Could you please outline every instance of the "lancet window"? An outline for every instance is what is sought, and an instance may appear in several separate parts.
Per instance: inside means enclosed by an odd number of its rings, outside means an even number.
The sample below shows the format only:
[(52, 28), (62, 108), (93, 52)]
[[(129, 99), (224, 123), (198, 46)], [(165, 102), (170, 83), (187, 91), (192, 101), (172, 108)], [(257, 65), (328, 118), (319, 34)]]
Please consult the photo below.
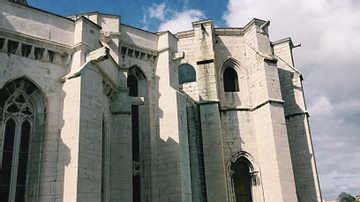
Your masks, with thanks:
[(234, 172), (232, 176), (233, 183), (235, 196), (236, 202), (252, 202), (251, 189), (251, 178), (249, 170), (249, 166), (245, 162), (240, 160), (233, 165), (233, 172)]
[(223, 78), (224, 91), (227, 92), (239, 92), (238, 77), (237, 73), (234, 69), (234, 68), (229, 67), (224, 71)]
[(4, 129), (1, 153), (0, 185), (0, 201), (25, 201), (25, 195), (27, 183), (27, 173), (29, 153), (29, 145), (32, 132), (33, 114), (33, 107), (26, 93), (19, 91), (21, 92), (16, 92), (6, 100), (3, 111)]
[[(0, 201), (9, 202), (21, 202), (29, 200), (30, 196), (34, 201), (38, 201), (39, 192), (35, 191), (39, 180), (39, 168), (41, 164), (41, 156), (44, 126), (44, 121), (47, 113), (45, 98), (39, 88), (26, 78), (22, 77), (8, 82), (0, 89)], [(29, 190), (32, 190), (31, 195)]]
[[(146, 131), (145, 119), (144, 110), (146, 110), (143, 105), (139, 105), (134, 103), (131, 106), (132, 146), (133, 173), (132, 185), (133, 199), (134, 202), (139, 202), (144, 200), (144, 192), (146, 188), (145, 175), (144, 168), (145, 170), (145, 164), (147, 157), (144, 153), (144, 145), (146, 141), (147, 136), (144, 134), (148, 133)], [(129, 69), (127, 81), (127, 85), (129, 89), (129, 96), (132, 97), (146, 96), (146, 80), (145, 76), (139, 68), (134, 66)]]

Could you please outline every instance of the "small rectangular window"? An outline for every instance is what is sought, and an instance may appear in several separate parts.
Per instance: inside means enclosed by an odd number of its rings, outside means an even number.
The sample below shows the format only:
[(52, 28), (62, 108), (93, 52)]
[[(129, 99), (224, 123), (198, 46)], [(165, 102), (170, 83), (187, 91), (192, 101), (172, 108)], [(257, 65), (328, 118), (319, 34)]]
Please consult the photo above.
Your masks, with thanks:
[(55, 52), (51, 51), (48, 51), (48, 56), (49, 62), (53, 63), (55, 58)]
[(31, 45), (22, 44), (22, 56), (24, 57), (28, 57), (30, 55), (32, 47)]
[(44, 49), (42, 48), (35, 48), (35, 59), (39, 60), (42, 59), (44, 51)]
[(17, 50), (19, 43), (19, 42), (12, 41), (8, 41), (8, 54), (15, 54)]
[(141, 60), (145, 60), (146, 58), (146, 53), (141, 53), (140, 58)]
[(135, 58), (139, 58), (140, 51), (139, 53), (139, 51), (135, 51)]
[(122, 55), (126, 55), (127, 48), (125, 47), (121, 47), (121, 53)]
[(128, 51), (128, 56), (132, 57), (133, 55), (133, 51), (134, 50), (130, 49)]
[(148, 54), (147, 56), (147, 60), (150, 61), (152, 61), (152, 55)]
[(5, 39), (4, 38), (0, 38), (0, 49), (3, 49), (3, 47), (5, 43)]

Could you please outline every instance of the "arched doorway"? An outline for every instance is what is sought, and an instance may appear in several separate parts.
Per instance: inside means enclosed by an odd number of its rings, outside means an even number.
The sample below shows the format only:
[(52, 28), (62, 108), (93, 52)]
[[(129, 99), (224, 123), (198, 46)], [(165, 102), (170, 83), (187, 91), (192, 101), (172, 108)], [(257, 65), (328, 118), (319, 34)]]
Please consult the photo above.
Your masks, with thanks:
[(237, 153), (233, 154), (230, 160), (228, 180), (230, 201), (241, 202), (264, 202), (264, 200), (261, 182), (261, 176), (258, 165), (253, 157), (248, 152), (244, 151), (238, 151)]
[(234, 172), (232, 176), (233, 183), (235, 195), (236, 202), (252, 202), (251, 189), (251, 179), (248, 165), (245, 161), (241, 161), (241, 160), (236, 162), (233, 166), (233, 170)]

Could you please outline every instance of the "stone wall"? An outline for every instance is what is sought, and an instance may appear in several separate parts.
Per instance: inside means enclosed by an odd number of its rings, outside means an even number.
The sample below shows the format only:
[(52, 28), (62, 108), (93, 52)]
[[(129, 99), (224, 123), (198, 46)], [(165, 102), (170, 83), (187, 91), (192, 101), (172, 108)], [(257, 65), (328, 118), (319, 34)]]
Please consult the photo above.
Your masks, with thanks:
[[(40, 126), (31, 144), (30, 177), (27, 195), (30, 201), (133, 201), (133, 193), (140, 192), (141, 201), (235, 201), (235, 197), (232, 166), (240, 159), (245, 159), (248, 165), (253, 201), (321, 201), (308, 121), (300, 74), (294, 67), (291, 50), (293, 46), (290, 39), (270, 43), (268, 35), (269, 22), (254, 19), (243, 28), (214, 28), (211, 19), (191, 23), (194, 29), (174, 35), (170, 32), (152, 33), (120, 23), (120, 17), (94, 12), (65, 18), (15, 3), (0, 1), (0, 71), (0, 88), (16, 79), (25, 78), (36, 86), (43, 103), (36, 115), (36, 123)], [(178, 67), (182, 64), (188, 64), (195, 68), (196, 81), (179, 84)], [(224, 91), (224, 73), (227, 68), (233, 68), (237, 75), (238, 90), (231, 92)], [(134, 162), (132, 131), (138, 127), (140, 161)], [(128, 75), (136, 76), (138, 84), (136, 96), (129, 96)], [(132, 106), (138, 106), (138, 126), (132, 125)], [(133, 176), (140, 175), (140, 191), (134, 185)], [(2, 120), (0, 132), (4, 133)]]
[(321, 200), (318, 179), (315, 162), (314, 154), (311, 141), (311, 137), (308, 120), (308, 114), (305, 103), (302, 82), (302, 74), (296, 69), (294, 67), (292, 56), (292, 50), (293, 46), (291, 39), (287, 39), (281, 40), (273, 43), (274, 54), (279, 60), (277, 64), (280, 80), (283, 99), (285, 101), (284, 108), (290, 148), (298, 197), (300, 201), (317, 201)]

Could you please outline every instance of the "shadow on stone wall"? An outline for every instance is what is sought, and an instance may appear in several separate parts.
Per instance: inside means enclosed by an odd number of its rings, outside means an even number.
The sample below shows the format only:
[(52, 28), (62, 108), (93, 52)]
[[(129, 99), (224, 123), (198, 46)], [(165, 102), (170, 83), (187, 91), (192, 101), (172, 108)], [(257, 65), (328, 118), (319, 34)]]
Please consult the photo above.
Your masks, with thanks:
[[(244, 120), (239, 117), (239, 115), (247, 112), (241, 112), (235, 109), (227, 109), (221, 111), (222, 133), (224, 153), (224, 161), (227, 190), (228, 201), (234, 200), (235, 196), (232, 176), (235, 172), (231, 169), (236, 162), (230, 162), (238, 153), (243, 151), (250, 152), (245, 150), (249, 143), (244, 140), (250, 138), (244, 136), (252, 135), (241, 130), (240, 127), (243, 122), (239, 119)], [(250, 170), (252, 171), (252, 166), (248, 165)]]
[(61, 111), (59, 117), (61, 125), (59, 126), (58, 145), (58, 150), (57, 175), (57, 179), (56, 181), (58, 182), (57, 186), (57, 190), (59, 190), (59, 193), (56, 193), (56, 199), (63, 200), (64, 194), (65, 168), (69, 165), (71, 161), (71, 157), (70, 148), (64, 143), (62, 138), (61, 137), (61, 130), (64, 126), (65, 125), (65, 121), (63, 118), (64, 99), (66, 95), (65, 91), (61, 90)]
[[(318, 201), (317, 194), (317, 187), (316, 180), (317, 174), (314, 168), (317, 168), (313, 164), (315, 161), (312, 146), (309, 126), (307, 117), (308, 115), (306, 111), (296, 104), (298, 102), (304, 102), (298, 98), (302, 99), (303, 94), (297, 98), (295, 92), (297, 91), (301, 93), (302, 91), (300, 76), (290, 71), (278, 68), (279, 75), (283, 100), (285, 100), (284, 109), (288, 136), (291, 156), (297, 193), (299, 202)], [(294, 85), (293, 81), (296, 76), (298, 77), (298, 86)]]
[(204, 161), (203, 146), (201, 127), (200, 113), (199, 108), (195, 101), (188, 95), (184, 92), (182, 92), (186, 98), (186, 104), (187, 126), (187, 130), (189, 145), (190, 166), (191, 174), (191, 182), (193, 196), (192, 199), (194, 201), (207, 201), (206, 194), (206, 186)]

